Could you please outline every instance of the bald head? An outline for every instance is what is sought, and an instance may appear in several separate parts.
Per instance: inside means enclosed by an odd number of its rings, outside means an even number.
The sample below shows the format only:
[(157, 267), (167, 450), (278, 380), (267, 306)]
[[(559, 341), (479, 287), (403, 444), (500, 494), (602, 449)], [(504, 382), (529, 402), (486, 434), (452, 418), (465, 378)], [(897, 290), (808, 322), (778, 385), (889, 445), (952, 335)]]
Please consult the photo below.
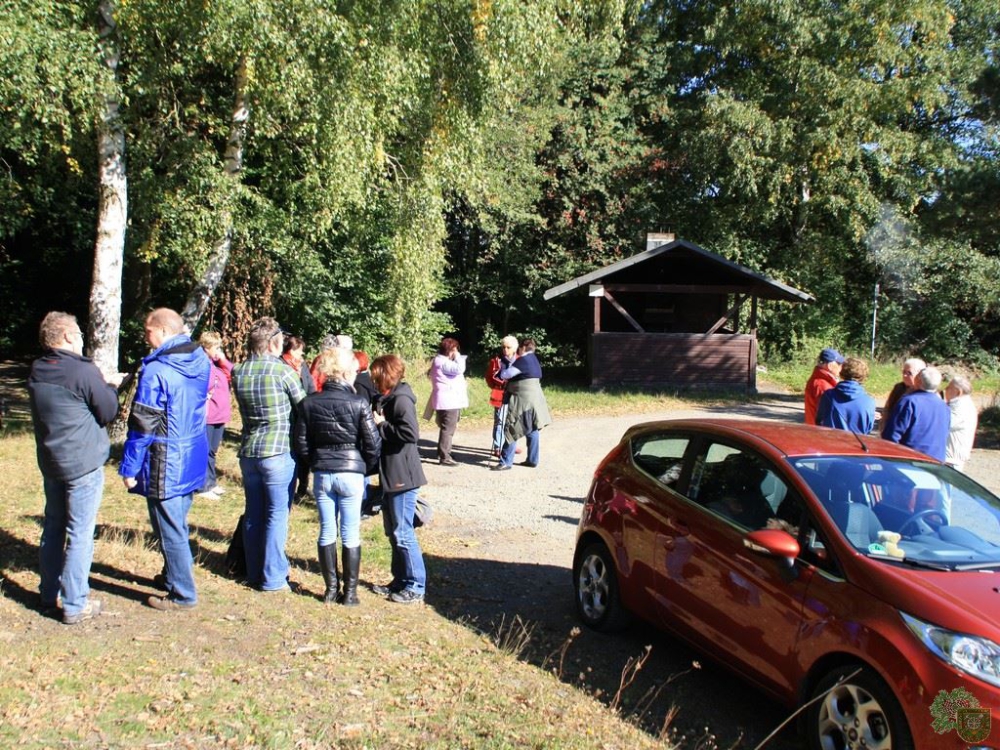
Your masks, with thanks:
[(154, 349), (158, 348), (167, 340), (186, 331), (186, 327), (182, 317), (174, 310), (167, 308), (158, 308), (148, 314), (145, 323), (145, 335), (147, 343)]

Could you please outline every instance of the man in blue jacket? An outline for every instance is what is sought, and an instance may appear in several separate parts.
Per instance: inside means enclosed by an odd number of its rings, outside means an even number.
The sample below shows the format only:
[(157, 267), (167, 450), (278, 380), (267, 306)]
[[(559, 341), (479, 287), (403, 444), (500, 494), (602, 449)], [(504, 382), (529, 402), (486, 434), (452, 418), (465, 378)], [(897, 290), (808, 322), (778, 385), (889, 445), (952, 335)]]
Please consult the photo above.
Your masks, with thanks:
[(129, 429), (119, 470), (128, 491), (146, 496), (153, 531), (159, 540), (165, 567), (167, 597), (149, 597), (148, 604), (155, 609), (166, 611), (193, 608), (197, 602), (187, 518), (194, 493), (202, 486), (207, 468), (208, 444), (205, 428), (211, 369), (211, 362), (203, 349), (188, 336), (183, 319), (173, 310), (161, 308), (150, 313), (145, 320), (145, 338), (153, 351), (144, 359), (129, 420)]
[(924, 453), (941, 462), (945, 461), (947, 440), (950, 428), (950, 409), (937, 392), (942, 382), (942, 375), (936, 367), (926, 367), (914, 377), (914, 388), (900, 399), (889, 416), (884, 437), (890, 440)]
[(49, 312), (40, 325), (40, 342), (47, 352), (33, 363), (28, 382), (28, 389), (36, 443), (37, 461), (43, 477), (45, 500), (44, 520), (39, 552), (40, 570), (40, 596), (43, 609), (55, 610), (58, 598), (62, 599), (62, 623), (73, 625), (100, 615), (101, 601), (89, 596), (89, 574), (93, 556), (96, 515), (102, 498), (105, 463), (109, 456), (110, 442), (105, 426), (117, 416), (118, 402), (115, 387), (108, 384), (91, 360), (83, 356), (83, 335), (75, 317), (64, 312)]

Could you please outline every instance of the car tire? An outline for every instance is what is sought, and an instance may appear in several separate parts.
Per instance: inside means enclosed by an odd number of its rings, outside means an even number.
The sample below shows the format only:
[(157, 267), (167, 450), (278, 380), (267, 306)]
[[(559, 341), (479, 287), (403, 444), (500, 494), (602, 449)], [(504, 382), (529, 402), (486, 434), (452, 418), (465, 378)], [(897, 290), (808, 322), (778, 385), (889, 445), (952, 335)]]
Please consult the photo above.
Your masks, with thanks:
[(609, 632), (620, 630), (628, 625), (630, 617), (621, 602), (617, 571), (610, 553), (602, 542), (594, 542), (587, 545), (576, 557), (574, 568), (574, 579), (575, 599), (578, 615), (585, 625), (598, 631)]
[(856, 664), (848, 664), (826, 674), (817, 684), (812, 696), (813, 701), (805, 714), (806, 745), (812, 750), (827, 750), (831, 748), (879, 748), (883, 750), (913, 750), (914, 744), (900, 704), (884, 681), (870, 668)]

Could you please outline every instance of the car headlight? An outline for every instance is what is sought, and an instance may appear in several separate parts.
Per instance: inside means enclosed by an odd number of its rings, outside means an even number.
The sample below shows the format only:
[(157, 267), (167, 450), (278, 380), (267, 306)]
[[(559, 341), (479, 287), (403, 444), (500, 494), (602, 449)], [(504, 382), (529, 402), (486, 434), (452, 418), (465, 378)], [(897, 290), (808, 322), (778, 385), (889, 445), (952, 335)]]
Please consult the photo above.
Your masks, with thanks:
[(908, 627), (928, 649), (949, 664), (969, 674), (993, 685), (1000, 686), (1000, 646), (989, 639), (953, 631), (927, 623), (904, 613), (900, 613)]

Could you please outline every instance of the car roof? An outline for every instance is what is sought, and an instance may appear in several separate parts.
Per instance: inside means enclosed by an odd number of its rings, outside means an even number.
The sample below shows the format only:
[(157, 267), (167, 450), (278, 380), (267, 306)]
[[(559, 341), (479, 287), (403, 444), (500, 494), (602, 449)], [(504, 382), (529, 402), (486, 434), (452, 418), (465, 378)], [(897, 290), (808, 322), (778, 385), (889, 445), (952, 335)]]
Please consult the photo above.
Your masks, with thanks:
[(797, 457), (821, 455), (898, 457), (902, 458), (932, 460), (923, 454), (889, 441), (869, 435), (856, 435), (846, 431), (810, 425), (767, 420), (745, 419), (682, 419), (648, 422), (635, 425), (627, 431), (623, 439), (631, 439), (637, 435), (660, 430), (695, 432), (757, 445), (762, 448), (769, 448), (788, 457)]

